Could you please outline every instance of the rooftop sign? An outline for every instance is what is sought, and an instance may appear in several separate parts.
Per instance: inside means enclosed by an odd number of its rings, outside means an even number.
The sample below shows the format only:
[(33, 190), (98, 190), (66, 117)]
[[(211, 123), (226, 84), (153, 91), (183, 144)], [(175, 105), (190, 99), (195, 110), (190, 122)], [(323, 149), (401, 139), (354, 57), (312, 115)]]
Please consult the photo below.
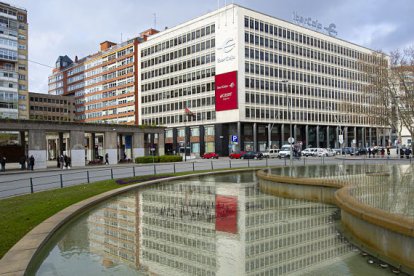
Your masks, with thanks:
[(293, 15), (293, 21), (297, 23), (299, 25), (313, 29), (316, 31), (328, 34), (329, 35), (334, 37), (337, 36), (336, 26), (334, 23), (330, 23), (328, 26), (324, 26), (316, 19), (314, 19), (310, 17), (304, 17), (294, 12)]

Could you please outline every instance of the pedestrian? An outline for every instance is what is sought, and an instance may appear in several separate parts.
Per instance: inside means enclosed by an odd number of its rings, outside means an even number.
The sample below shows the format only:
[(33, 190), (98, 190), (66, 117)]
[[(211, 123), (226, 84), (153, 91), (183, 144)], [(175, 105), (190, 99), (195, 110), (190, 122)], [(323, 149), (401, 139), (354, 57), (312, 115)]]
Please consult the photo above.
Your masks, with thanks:
[(107, 152), (105, 155), (105, 165), (108, 164), (109, 166), (109, 155)]
[(65, 153), (64, 158), (64, 166), (66, 170), (68, 167), (68, 157)]
[(389, 160), (390, 156), (390, 148), (388, 145), (387, 149), (387, 153), (388, 157), (387, 157)]
[(370, 146), (368, 149), (368, 153), (370, 159), (371, 158), (372, 150)]
[(29, 159), (30, 169), (31, 170), (33, 171), (34, 170), (35, 160), (34, 156), (32, 154)]
[(67, 166), (67, 169), (70, 169), (71, 167), (71, 157), (68, 156), (67, 159), (67, 164), (66, 162)]
[(26, 156), (22, 156), (19, 161), (19, 162), (21, 166), (21, 170), (25, 170), (26, 168)]
[(385, 150), (383, 146), (381, 149), (381, 157), (384, 158), (385, 152)]
[(410, 158), (411, 150), (410, 148), (406, 148), (405, 151), (406, 158), (409, 159)]
[(4, 172), (5, 172), (6, 161), (6, 157), (2, 155), (0, 155), (0, 162), (1, 168), (0, 170)]
[(61, 154), (59, 158), (60, 169), (63, 169), (64, 164), (65, 160), (63, 154)]

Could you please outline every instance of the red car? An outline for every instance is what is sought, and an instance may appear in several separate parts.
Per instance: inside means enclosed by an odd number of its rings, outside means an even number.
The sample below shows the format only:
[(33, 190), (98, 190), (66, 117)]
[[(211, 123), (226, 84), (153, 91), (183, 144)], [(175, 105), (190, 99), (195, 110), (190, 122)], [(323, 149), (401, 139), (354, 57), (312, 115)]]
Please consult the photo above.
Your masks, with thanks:
[(212, 152), (208, 153), (206, 153), (201, 157), (204, 159), (218, 159), (219, 157), (220, 156), (216, 153)]
[(245, 152), (243, 151), (239, 152), (234, 152), (229, 154), (229, 158), (232, 159), (240, 159), (241, 157)]

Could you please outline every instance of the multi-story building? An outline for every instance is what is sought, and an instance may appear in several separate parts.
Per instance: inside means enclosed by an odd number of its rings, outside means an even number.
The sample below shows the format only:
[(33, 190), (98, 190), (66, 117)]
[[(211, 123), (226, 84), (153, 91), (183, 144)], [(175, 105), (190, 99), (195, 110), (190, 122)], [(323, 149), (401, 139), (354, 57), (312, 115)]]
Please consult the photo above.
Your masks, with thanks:
[(29, 119), (28, 96), (28, 34), (27, 11), (21, 8), (15, 7), (5, 3), (0, 2), (0, 118)]
[(140, 53), (139, 86), (140, 123), (150, 125), (163, 125), (169, 127), (166, 131), (166, 152), (177, 152), (186, 144), (194, 155), (215, 151), (224, 155), (236, 150), (263, 150), (270, 147), (280, 147), (287, 142), (288, 137), (294, 137), (298, 146), (334, 147), (354, 145), (361, 146), (385, 144), (385, 139), (382, 135), (385, 127), (378, 118), (383, 112), (376, 93), (367, 89), (370, 84), (362, 67), (374, 64), (371, 50), (331, 36), (235, 5), (230, 5), (149, 37), (145, 43), (139, 45)]
[(56, 62), (56, 67), (49, 79), (49, 94), (64, 95), (74, 96), (76, 108), (76, 116), (75, 120), (83, 122), (104, 123), (138, 124), (138, 82), (137, 74), (138, 62), (138, 43), (145, 41), (147, 37), (157, 32), (155, 29), (150, 29), (140, 34), (140, 36), (119, 44), (107, 41), (101, 43), (99, 52), (81, 59), (75, 58), (74, 63), (68, 56), (60, 56)]
[(31, 119), (49, 121), (53, 121), (74, 122), (74, 109), (75, 111), (74, 102), (74, 98), (66, 96), (44, 94), (42, 93), (37, 93), (29, 92), (29, 118)]

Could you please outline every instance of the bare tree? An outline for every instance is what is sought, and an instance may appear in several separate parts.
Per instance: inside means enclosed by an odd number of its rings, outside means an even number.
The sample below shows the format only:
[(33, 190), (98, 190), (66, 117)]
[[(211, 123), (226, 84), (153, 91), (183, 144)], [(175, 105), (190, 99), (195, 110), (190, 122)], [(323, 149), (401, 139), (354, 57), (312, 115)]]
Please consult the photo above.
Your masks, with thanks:
[(398, 131), (401, 138), (401, 130), (403, 126), (410, 132), (412, 142), (414, 135), (414, 47), (405, 49), (392, 51), (389, 55), (379, 52), (372, 54), (371, 58), (373, 62), (371, 63), (361, 62), (362, 69), (368, 79), (369, 85), (365, 87), (366, 91), (365, 95), (369, 97), (372, 94), (377, 94), (376, 100), (380, 101), (383, 108), (378, 110), (369, 110), (369, 116), (374, 117), (379, 120), (384, 124), (389, 126)]

